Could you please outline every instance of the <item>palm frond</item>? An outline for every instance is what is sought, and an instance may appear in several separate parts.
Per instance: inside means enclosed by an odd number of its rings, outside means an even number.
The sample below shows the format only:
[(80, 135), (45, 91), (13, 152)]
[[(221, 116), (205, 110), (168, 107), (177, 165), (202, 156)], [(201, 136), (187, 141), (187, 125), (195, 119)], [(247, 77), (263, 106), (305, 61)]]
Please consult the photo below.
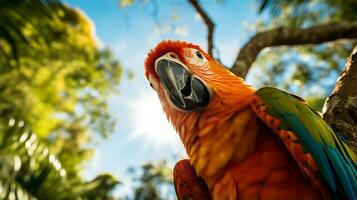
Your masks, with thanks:
[[(60, 183), (65, 181), (66, 175), (66, 170), (62, 168), (61, 164), (57, 159), (50, 151), (46, 143), (37, 137), (35, 133), (31, 132), (28, 127), (26, 127), (23, 121), (17, 121), (14, 119), (10, 119), (7, 124), (4, 122), (0, 123), (0, 199), (44, 199), (49, 198), (54, 199), (53, 197), (45, 196), (49, 194), (58, 195), (57, 197), (61, 197), (61, 187), (53, 187), (53, 185), (49, 185), (49, 183)], [(49, 189), (53, 190), (52, 193), (48, 192)]]

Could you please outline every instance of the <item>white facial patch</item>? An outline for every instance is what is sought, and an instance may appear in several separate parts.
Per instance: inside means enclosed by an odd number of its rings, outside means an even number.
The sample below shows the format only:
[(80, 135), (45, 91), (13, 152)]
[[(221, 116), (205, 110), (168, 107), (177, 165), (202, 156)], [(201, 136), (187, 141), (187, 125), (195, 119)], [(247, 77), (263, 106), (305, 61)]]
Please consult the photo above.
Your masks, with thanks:
[(205, 57), (199, 50), (192, 48), (188, 48), (186, 49), (185, 50), (185, 61), (190, 64), (198, 66), (205, 66), (208, 62), (208, 61)]

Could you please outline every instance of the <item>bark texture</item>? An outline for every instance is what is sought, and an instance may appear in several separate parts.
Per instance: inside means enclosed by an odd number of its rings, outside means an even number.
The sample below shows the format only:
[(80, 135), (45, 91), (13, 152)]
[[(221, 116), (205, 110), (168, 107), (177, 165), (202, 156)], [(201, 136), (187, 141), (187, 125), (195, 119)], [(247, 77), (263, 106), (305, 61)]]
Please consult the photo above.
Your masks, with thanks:
[(332, 41), (340, 39), (348, 39), (357, 38), (357, 21), (352, 22), (346, 22), (332, 23), (321, 25), (314, 26), (306, 29), (291, 29), (293, 28), (282, 27), (271, 30), (258, 33), (249, 40), (242, 48), (239, 52), (235, 61), (231, 69), (232, 72), (241, 77), (245, 78), (254, 61), (255, 61), (260, 51), (267, 47), (279, 46), (288, 45), (296, 45), (319, 44), (325, 42)]
[(356, 153), (357, 151), (357, 45), (356, 45), (345, 65), (345, 69), (342, 71), (333, 91), (327, 99), (324, 106), (324, 112), (323, 116), (325, 120), (333, 128), (335, 132), (343, 136), (347, 136), (347, 141)]

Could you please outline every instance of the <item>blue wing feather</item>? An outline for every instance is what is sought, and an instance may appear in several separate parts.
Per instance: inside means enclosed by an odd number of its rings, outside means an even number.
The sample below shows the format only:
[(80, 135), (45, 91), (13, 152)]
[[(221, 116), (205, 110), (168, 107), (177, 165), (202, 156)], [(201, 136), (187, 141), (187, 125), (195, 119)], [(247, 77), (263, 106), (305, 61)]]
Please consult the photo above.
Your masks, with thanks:
[(281, 119), (285, 119), (283, 123), (289, 124), (289, 128), (294, 131), (301, 142), (301, 144), (306, 144), (302, 146), (305, 148), (307, 152), (310, 152), (313, 156), (315, 160), (319, 165), (319, 167), (322, 173), (325, 174), (325, 180), (332, 190), (336, 190), (336, 185), (335, 183), (333, 171), (330, 165), (328, 159), (324, 156), (320, 155), (324, 155), (323, 148), (324, 147), (320, 144), (316, 143), (308, 131), (303, 125), (296, 117), (296, 116), (289, 113), (285, 116), (283, 115)]
[(265, 87), (256, 91), (256, 96), (257, 94), (267, 107), (267, 112), (271, 115), (281, 120), (282, 124), (279, 128), (289, 130), (295, 133), (304, 150), (312, 155), (316, 163), (318, 164), (320, 173), (335, 198), (357, 199), (357, 175), (356, 164), (357, 156), (344, 141), (339, 138), (322, 118), (300, 99), (278, 89), (269, 87)]

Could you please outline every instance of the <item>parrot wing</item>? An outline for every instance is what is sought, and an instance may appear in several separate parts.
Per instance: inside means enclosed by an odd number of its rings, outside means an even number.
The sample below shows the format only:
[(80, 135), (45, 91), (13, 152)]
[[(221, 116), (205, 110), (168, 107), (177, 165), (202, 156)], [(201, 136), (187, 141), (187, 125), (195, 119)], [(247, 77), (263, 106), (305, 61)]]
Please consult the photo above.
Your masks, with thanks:
[(347, 144), (337, 136), (320, 115), (307, 105), (303, 99), (278, 89), (270, 87), (265, 87), (256, 91), (251, 101), (251, 107), (261, 120), (265, 123), (278, 135), (294, 158), (303, 172), (320, 190), (326, 199), (330, 194), (334, 197), (343, 197), (347, 199), (357, 199), (357, 172), (356, 168), (357, 162), (357, 156)]
[(188, 159), (184, 159), (177, 162), (174, 168), (173, 175), (174, 184), (175, 188), (176, 194), (179, 200), (211, 200), (210, 195), (207, 187), (204, 181), (199, 177), (198, 176), (195, 170)]

